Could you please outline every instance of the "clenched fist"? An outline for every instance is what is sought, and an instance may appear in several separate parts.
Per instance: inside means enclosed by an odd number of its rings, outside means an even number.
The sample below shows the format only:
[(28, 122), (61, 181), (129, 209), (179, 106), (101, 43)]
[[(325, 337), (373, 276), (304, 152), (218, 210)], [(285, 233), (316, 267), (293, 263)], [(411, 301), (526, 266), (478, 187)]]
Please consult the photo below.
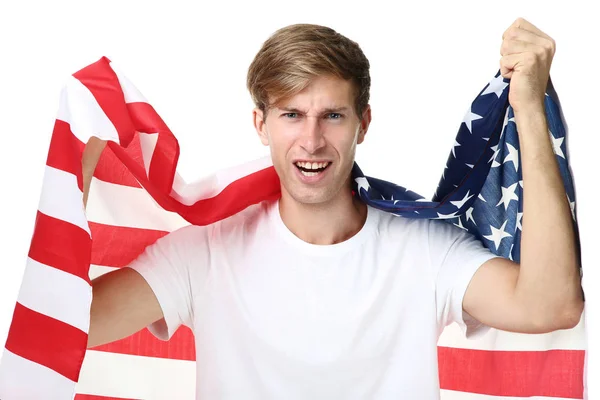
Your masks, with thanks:
[(502, 56), (500, 61), (501, 75), (510, 80), (509, 102), (516, 114), (528, 110), (543, 110), (545, 92), (549, 78), (550, 69), (555, 50), (555, 42), (552, 38), (524, 19), (518, 18), (504, 33), (500, 52)]

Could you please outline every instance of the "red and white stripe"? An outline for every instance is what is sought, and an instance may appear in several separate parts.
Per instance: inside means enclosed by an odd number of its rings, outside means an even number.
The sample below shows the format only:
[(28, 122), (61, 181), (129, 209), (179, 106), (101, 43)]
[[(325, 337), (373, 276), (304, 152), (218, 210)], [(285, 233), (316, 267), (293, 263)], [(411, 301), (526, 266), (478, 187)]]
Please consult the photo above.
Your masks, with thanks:
[[(63, 92), (49, 151), (43, 189), (26, 270), (0, 366), (0, 398), (4, 400), (25, 399), (193, 399), (195, 386), (195, 351), (192, 331), (182, 327), (169, 342), (158, 341), (146, 329), (122, 340), (86, 351), (91, 295), (91, 279), (128, 264), (148, 245), (177, 228), (191, 223), (205, 225), (230, 216), (262, 200), (279, 198), (279, 180), (268, 158), (253, 161), (238, 167), (222, 171), (192, 184), (187, 184), (175, 173), (179, 152), (178, 142), (160, 117), (131, 83), (105, 57), (71, 76)], [(574, 329), (542, 335), (522, 335), (492, 330), (480, 339), (466, 341), (456, 325), (446, 329), (439, 341), (440, 382), (443, 400), (583, 399), (585, 333), (583, 322)], [(81, 159), (85, 143), (93, 136), (109, 141), (94, 173), (86, 211), (83, 207)]]

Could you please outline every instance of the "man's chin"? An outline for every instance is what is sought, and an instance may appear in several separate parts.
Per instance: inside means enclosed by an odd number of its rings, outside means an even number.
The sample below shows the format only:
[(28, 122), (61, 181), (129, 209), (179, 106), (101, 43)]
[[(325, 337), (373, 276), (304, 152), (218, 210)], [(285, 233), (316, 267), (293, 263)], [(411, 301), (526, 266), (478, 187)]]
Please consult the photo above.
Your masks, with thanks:
[(326, 203), (328, 199), (326, 197), (322, 196), (298, 195), (300, 196), (292, 196), (292, 198), (295, 202), (308, 205), (314, 205), (324, 203)]
[(296, 188), (298, 189), (291, 192), (289, 197), (294, 201), (298, 203), (309, 205), (314, 205), (330, 203), (335, 196), (328, 188), (309, 188), (311, 189), (303, 188)]
[(297, 203), (308, 204), (316, 204), (328, 201), (328, 196), (321, 190), (316, 189), (306, 190), (302, 190), (302, 187), (295, 190), (287, 191), (287, 198), (292, 201)]

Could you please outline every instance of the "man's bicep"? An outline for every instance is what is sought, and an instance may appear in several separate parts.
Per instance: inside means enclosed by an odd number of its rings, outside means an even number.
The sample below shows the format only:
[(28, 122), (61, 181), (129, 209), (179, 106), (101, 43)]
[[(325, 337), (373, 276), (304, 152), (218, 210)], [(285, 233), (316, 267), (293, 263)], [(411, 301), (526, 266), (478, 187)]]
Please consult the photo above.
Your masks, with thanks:
[(130, 268), (122, 268), (103, 275), (93, 280), (92, 285), (93, 296), (90, 314), (90, 324), (88, 340), (88, 347), (93, 347), (118, 340), (128, 336), (142, 329), (152, 323), (163, 318), (162, 310), (151, 288), (142, 276)]
[(534, 318), (529, 314), (526, 305), (520, 304), (515, 295), (515, 290), (519, 274), (519, 264), (506, 258), (498, 257), (487, 261), (475, 273), (468, 287), (464, 297), (463, 306), (465, 312), (488, 326), (507, 331), (525, 333), (541, 333), (536, 328)]

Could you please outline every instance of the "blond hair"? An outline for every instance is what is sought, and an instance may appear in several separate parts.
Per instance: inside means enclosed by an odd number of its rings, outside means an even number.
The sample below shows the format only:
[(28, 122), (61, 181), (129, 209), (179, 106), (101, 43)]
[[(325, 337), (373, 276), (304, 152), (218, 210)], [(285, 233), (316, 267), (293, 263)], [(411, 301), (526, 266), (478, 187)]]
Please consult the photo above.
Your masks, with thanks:
[(353, 85), (355, 99), (354, 108), (360, 120), (369, 100), (370, 86), (369, 62), (358, 44), (328, 27), (311, 24), (296, 24), (279, 29), (265, 41), (249, 67), (247, 78), (247, 87), (255, 104), (265, 115), (270, 106), (276, 105), (280, 101), (296, 94), (309, 85), (312, 78), (323, 75), (332, 75), (345, 80), (350, 80)]

